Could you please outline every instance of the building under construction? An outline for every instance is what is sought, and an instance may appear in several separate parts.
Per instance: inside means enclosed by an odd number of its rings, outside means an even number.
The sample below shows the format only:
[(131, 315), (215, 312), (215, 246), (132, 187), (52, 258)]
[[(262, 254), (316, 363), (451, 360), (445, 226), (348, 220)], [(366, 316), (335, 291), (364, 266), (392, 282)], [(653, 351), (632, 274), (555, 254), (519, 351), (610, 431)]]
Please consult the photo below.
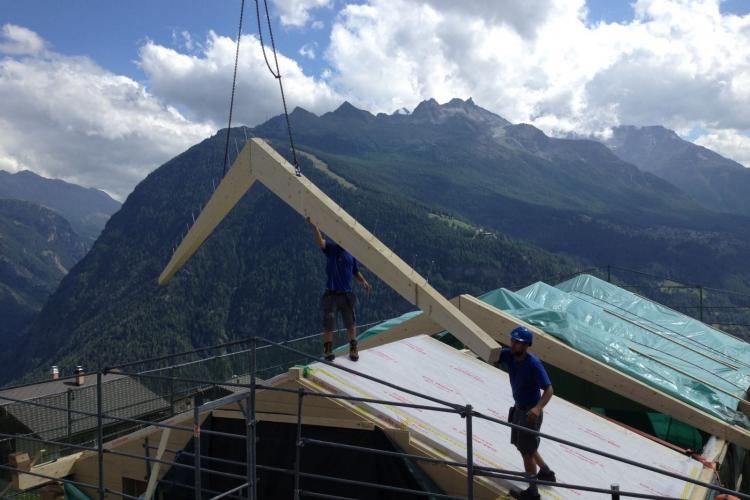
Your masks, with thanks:
[[(256, 180), (262, 183), (304, 217), (308, 217), (418, 310), (374, 327), (360, 334), (361, 359), (356, 364), (342, 356), (331, 363), (319, 359), (319, 336), (280, 344), (258, 337), (147, 360), (0, 391), (0, 414), (5, 497), (80, 498), (505, 498), (511, 488), (523, 489), (529, 481), (536, 482), (543, 498), (713, 498), (719, 494), (745, 498), (750, 433), (748, 391), (750, 384), (750, 345), (681, 314), (589, 275), (581, 275), (557, 284), (536, 283), (517, 291), (498, 289), (479, 297), (464, 295), (448, 300), (260, 139), (250, 139), (158, 279), (164, 285), (182, 267)], [(533, 351), (548, 367), (557, 395), (546, 407), (541, 451), (557, 473), (557, 484), (526, 478), (519, 454), (509, 442), (508, 407), (513, 403), (507, 374), (495, 367), (501, 346), (517, 326), (527, 326), (535, 335)]]

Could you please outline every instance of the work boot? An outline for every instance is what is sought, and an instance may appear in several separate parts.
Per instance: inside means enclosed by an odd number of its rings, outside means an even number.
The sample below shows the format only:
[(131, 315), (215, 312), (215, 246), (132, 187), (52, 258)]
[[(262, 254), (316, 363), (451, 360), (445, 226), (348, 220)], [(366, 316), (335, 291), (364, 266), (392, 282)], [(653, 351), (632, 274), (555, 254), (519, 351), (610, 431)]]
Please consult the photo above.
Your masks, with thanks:
[(540, 500), (541, 498), (539, 493), (536, 487), (530, 487), (525, 490), (512, 489), (510, 492), (510, 496), (517, 499), (524, 500)]
[(359, 358), (357, 344), (357, 340), (351, 340), (350, 342), (349, 357), (352, 361), (358, 361)]
[(324, 359), (327, 361), (331, 362), (335, 360), (335, 356), (332, 349), (332, 342), (324, 342)]
[(541, 481), (556, 482), (556, 476), (554, 472), (548, 466), (544, 468), (540, 469), (537, 475), (537, 479)]

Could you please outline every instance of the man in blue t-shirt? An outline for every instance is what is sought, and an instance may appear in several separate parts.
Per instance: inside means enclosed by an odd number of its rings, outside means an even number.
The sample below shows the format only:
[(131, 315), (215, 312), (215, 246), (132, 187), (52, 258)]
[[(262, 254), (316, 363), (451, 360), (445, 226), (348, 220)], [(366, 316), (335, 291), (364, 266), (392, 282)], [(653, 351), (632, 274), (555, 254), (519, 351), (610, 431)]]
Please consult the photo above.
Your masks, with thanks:
[(333, 333), (337, 315), (341, 315), (344, 325), (347, 330), (350, 345), (349, 354), (350, 359), (355, 361), (359, 359), (356, 336), (356, 314), (355, 309), (356, 297), (352, 290), (352, 279), (356, 279), (367, 292), (371, 291), (372, 287), (359, 270), (357, 260), (348, 252), (336, 243), (329, 239), (324, 239), (318, 227), (308, 217), (307, 222), (312, 226), (315, 240), (326, 257), (326, 289), (321, 299), (321, 308), (323, 313), (324, 347), (324, 356), (327, 361), (333, 361), (335, 357), (333, 350)]
[[(542, 427), (543, 409), (553, 395), (553, 388), (547, 372), (539, 359), (528, 351), (533, 341), (533, 334), (525, 327), (518, 327), (511, 332), (511, 347), (502, 349), (498, 363), (507, 365), (515, 405), (510, 409), (508, 422), (537, 431)], [(554, 472), (546, 464), (537, 450), (540, 440), (538, 436), (513, 428), (511, 432), (511, 443), (515, 445), (522, 455), (526, 476), (530, 479), (535, 477), (539, 480), (555, 482), (556, 478)], [(511, 496), (523, 499), (540, 499), (536, 483), (531, 483), (525, 491), (511, 490)]]

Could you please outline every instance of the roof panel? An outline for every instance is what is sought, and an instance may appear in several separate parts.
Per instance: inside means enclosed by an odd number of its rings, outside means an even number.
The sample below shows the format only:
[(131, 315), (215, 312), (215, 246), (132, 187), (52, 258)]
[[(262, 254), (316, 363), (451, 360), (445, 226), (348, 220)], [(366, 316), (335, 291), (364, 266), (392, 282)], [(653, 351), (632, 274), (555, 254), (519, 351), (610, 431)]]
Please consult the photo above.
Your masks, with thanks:
[[(420, 336), (365, 350), (356, 364), (342, 358), (336, 361), (361, 372), (410, 389), (460, 405), (471, 404), (476, 411), (504, 420), (513, 401), (507, 374), (429, 337)], [(545, 410), (543, 432), (650, 465), (693, 477), (702, 470), (700, 463), (555, 396)], [(619, 483), (622, 490), (685, 498), (692, 490), (691, 484), (627, 465), (548, 440), (543, 440), (539, 451), (557, 474), (558, 481), (606, 488), (613, 483)], [(457, 460), (466, 460), (465, 420), (454, 414), (362, 403), (359, 407), (363, 413), (409, 429), (415, 437)], [(434, 405), (428, 401), (319, 363), (310, 366), (309, 378), (336, 393), (377, 399)], [(521, 456), (509, 442), (509, 427), (474, 418), (474, 455), (476, 464), (508, 470), (522, 470)], [(543, 498), (571, 498), (571, 492), (542, 488)], [(574, 496), (583, 499), (601, 496), (578, 491)], [(496, 486), (508, 487), (511, 483), (501, 480), (492, 480)], [(520, 482), (515, 487), (524, 487)]]

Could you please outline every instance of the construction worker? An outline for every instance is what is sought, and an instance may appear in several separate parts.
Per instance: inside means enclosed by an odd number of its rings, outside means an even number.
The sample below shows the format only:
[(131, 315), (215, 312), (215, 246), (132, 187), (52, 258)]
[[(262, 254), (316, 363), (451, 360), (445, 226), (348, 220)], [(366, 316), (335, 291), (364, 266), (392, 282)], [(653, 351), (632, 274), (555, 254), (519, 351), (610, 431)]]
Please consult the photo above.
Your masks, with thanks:
[(326, 272), (327, 278), (326, 289), (321, 299), (321, 306), (323, 314), (324, 344), (324, 356), (327, 361), (332, 361), (336, 358), (333, 352), (333, 332), (337, 315), (340, 313), (349, 338), (349, 358), (354, 361), (359, 360), (356, 335), (356, 314), (355, 309), (356, 297), (352, 290), (352, 277), (357, 280), (366, 292), (370, 292), (372, 287), (359, 270), (357, 260), (346, 250), (330, 239), (324, 239), (317, 225), (308, 217), (307, 221), (313, 229), (314, 237), (316, 242), (326, 256)]
[[(533, 334), (525, 327), (517, 327), (511, 333), (511, 347), (502, 349), (498, 364), (505, 364), (508, 368), (514, 403), (509, 412), (508, 422), (537, 431), (541, 428), (543, 417), (543, 409), (553, 395), (553, 388), (547, 372), (539, 359), (528, 351), (533, 341)], [(538, 436), (516, 429), (511, 429), (511, 441), (522, 455), (526, 477), (530, 480), (535, 478), (539, 480), (555, 482), (557, 477), (544, 461), (538, 451), (540, 440)], [(511, 497), (523, 499), (540, 499), (536, 483), (530, 483), (526, 490), (511, 490)]]

